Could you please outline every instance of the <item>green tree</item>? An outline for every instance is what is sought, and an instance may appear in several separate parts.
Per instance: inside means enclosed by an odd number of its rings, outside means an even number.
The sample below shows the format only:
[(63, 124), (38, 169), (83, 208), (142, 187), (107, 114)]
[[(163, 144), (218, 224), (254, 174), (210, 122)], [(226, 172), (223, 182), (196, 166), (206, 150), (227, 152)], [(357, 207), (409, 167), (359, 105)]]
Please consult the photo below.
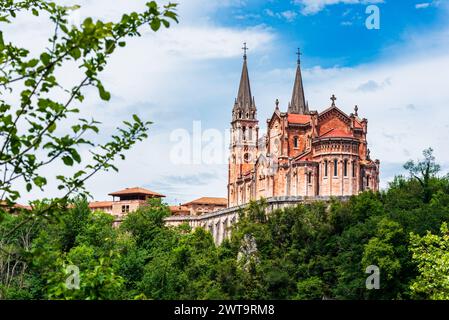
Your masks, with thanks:
[(432, 186), (431, 184), (432, 180), (440, 170), (440, 165), (435, 162), (435, 158), (433, 154), (433, 148), (429, 148), (423, 151), (424, 160), (418, 160), (416, 163), (412, 160), (408, 161), (404, 166), (405, 169), (408, 170), (411, 176), (418, 181), (422, 188), (423, 198), (424, 203), (430, 202), (432, 195)]
[(436, 235), (429, 232), (424, 236), (420, 236), (412, 233), (410, 237), (410, 249), (413, 254), (413, 260), (417, 263), (419, 274), (417, 278), (412, 282), (410, 287), (415, 298), (420, 298), (436, 300), (445, 300), (449, 299), (449, 281), (448, 277), (449, 271), (449, 230), (446, 223), (442, 223), (440, 231), (440, 235)]

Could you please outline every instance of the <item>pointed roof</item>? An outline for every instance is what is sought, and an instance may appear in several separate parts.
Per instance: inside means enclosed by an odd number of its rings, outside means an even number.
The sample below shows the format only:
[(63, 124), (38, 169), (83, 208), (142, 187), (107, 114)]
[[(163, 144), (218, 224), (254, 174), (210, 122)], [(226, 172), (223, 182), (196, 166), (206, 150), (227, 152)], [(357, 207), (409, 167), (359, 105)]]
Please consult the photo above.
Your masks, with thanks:
[(245, 54), (242, 70), (239, 88), (236, 102), (243, 110), (250, 109), (253, 105), (253, 100), (251, 92), (249, 76), (248, 74), (247, 61), (246, 55)]
[(136, 194), (141, 195), (145, 195), (153, 197), (164, 197), (166, 196), (147, 189), (139, 187), (134, 187), (132, 188), (125, 188), (125, 189), (110, 193), (107, 195), (113, 196), (132, 195)]
[(309, 112), (308, 104), (306, 104), (303, 85), (301, 70), (300, 63), (299, 54), (298, 52), (298, 57), (296, 73), (294, 86), (293, 88), (292, 99), (289, 105), (288, 113), (297, 114), (308, 114)]

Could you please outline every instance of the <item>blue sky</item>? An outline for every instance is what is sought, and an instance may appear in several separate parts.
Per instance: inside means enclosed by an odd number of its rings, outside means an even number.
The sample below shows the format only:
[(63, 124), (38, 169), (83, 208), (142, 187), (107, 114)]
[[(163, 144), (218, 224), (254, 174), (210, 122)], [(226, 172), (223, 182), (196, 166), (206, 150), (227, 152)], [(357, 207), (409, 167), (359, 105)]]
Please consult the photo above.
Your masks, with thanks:
[(442, 2), (416, 0), (374, 2), (380, 8), (381, 16), (381, 29), (377, 31), (368, 30), (365, 26), (367, 4), (347, 4), (343, 2), (323, 7), (321, 11), (304, 14), (305, 6), (301, 1), (268, 1), (248, 0), (227, 9), (216, 12), (210, 17), (218, 24), (232, 28), (244, 28), (260, 25), (264, 25), (276, 32), (277, 36), (276, 48), (272, 52), (273, 58), (267, 66), (287, 67), (290, 60), (295, 58), (293, 48), (299, 45), (307, 56), (304, 62), (305, 66), (318, 64), (324, 67), (331, 67), (335, 65), (353, 66), (380, 58), (383, 54), (385, 49), (400, 42), (406, 41), (407, 33), (427, 32), (447, 25), (447, 12), (441, 11)]
[[(200, 122), (203, 130), (213, 129), (224, 134), (229, 125), (232, 107), (237, 91), (242, 61), (242, 43), (247, 41), (250, 79), (257, 106), (262, 134), (265, 129), (265, 120), (273, 113), (275, 100), (280, 99), (282, 110), (286, 110), (293, 84), (296, 61), (295, 48), (301, 47), (305, 93), (311, 109), (321, 111), (329, 106), (332, 93), (338, 97), (337, 105), (349, 114), (357, 103), (361, 116), (369, 119), (368, 139), (372, 157), (381, 159), (381, 183), (384, 188), (408, 159), (420, 157), (422, 149), (432, 146), (439, 161), (447, 171), (449, 167), (449, 152), (446, 139), (449, 133), (449, 1), (415, 0), (267, 0), (179, 0), (180, 23), (158, 33), (144, 32), (142, 38), (134, 39), (113, 58), (102, 76), (106, 87), (113, 93), (110, 103), (100, 102), (95, 91), (87, 94), (83, 112), (103, 122), (100, 140), (106, 140), (120, 121), (136, 112), (141, 118), (153, 121), (148, 140), (139, 144), (128, 153), (127, 160), (118, 163), (120, 173), (110, 172), (99, 175), (87, 185), (97, 200), (106, 200), (108, 193), (125, 187), (142, 186), (167, 195), (167, 203), (179, 203), (203, 196), (226, 196), (227, 168), (224, 154), (222, 163), (214, 164), (199, 163), (180, 164), (173, 160), (172, 151), (176, 144), (172, 136), (177, 128), (192, 133), (195, 120)], [(143, 9), (145, 1), (113, 0), (63, 0), (69, 4), (78, 3), (82, 8), (72, 17), (75, 23), (88, 16), (105, 20), (115, 20), (124, 12)], [(27, 17), (8, 32), (9, 36), (29, 47), (40, 48), (52, 31), (51, 27)], [(380, 8), (380, 30), (369, 30), (365, 27), (366, 9), (373, 2)], [(51, 183), (46, 193), (23, 193), (22, 202), (38, 197), (58, 195), (55, 185)], [(224, 153), (229, 142), (224, 138), (222, 144)], [(206, 138), (201, 146), (209, 145)], [(61, 165), (56, 171), (66, 169)], [(88, 150), (82, 150), (83, 154), (88, 155)]]

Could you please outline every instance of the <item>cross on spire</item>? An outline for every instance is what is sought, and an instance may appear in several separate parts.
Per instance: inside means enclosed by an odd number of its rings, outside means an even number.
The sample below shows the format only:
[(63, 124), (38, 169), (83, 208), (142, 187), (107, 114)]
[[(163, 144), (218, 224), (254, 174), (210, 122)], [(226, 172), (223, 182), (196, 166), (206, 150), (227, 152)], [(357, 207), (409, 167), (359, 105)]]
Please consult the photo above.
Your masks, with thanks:
[(243, 45), (242, 50), (244, 50), (244, 56), (243, 56), (246, 61), (247, 55), (247, 51), (249, 48), (248, 49), (247, 44), (248, 43), (244, 42), (244, 47)]
[(296, 53), (297, 55), (297, 63), (299, 66), (300, 62), (300, 57), (302, 54), (300, 50), (300, 48), (298, 48)]
[(337, 99), (334, 94), (333, 94), (331, 98), (330, 98), (332, 101), (332, 106), (336, 106), (335, 102)]

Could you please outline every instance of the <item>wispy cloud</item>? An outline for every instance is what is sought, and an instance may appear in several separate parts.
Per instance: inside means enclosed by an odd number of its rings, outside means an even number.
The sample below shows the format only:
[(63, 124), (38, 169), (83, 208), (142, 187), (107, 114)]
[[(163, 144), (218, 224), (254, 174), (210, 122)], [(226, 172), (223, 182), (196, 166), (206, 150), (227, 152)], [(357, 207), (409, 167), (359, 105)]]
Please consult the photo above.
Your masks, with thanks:
[(441, 1), (437, 0), (434, 1), (426, 2), (416, 4), (415, 7), (417, 9), (426, 9), (430, 7), (438, 7), (441, 3)]
[(265, 9), (265, 14), (271, 17), (274, 17), (279, 19), (283, 19), (287, 21), (287, 22), (291, 22), (295, 20), (298, 15), (297, 12), (290, 10), (283, 11), (279, 12), (276, 12), (270, 9)]
[(371, 4), (384, 3), (384, 0), (294, 0), (293, 2), (301, 6), (302, 8), (301, 13), (305, 15), (312, 15), (317, 13), (323, 10), (327, 6), (339, 4)]
[(385, 80), (379, 83), (374, 80), (370, 80), (364, 83), (363, 83), (357, 87), (356, 91), (369, 92), (379, 91), (387, 86), (391, 85), (391, 83), (390, 79), (385, 79)]

